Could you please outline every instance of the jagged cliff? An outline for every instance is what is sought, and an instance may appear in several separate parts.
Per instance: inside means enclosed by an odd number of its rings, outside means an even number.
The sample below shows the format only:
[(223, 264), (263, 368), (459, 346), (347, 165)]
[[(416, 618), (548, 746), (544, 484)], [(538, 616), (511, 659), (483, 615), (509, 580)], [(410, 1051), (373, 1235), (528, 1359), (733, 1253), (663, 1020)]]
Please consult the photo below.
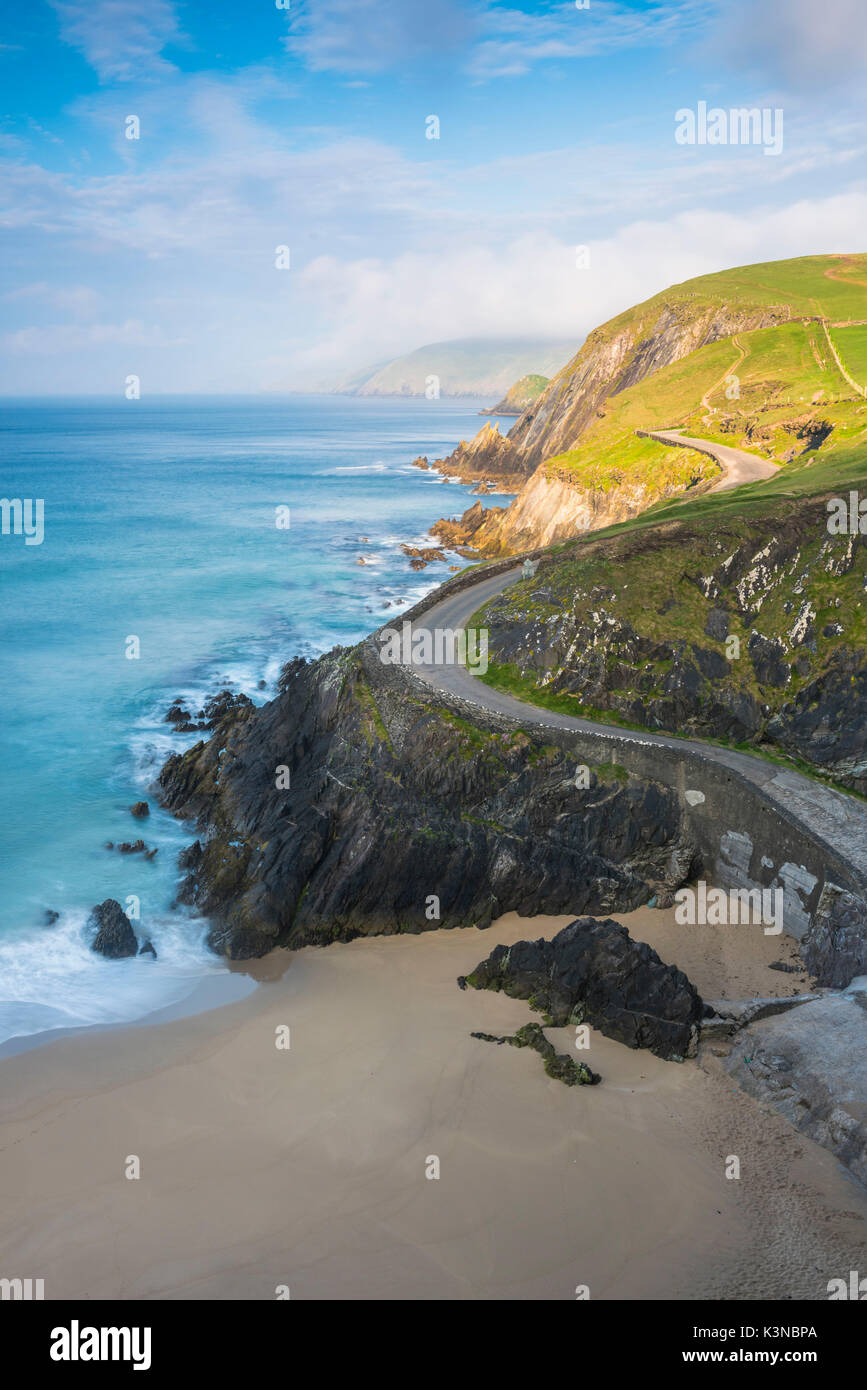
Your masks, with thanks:
[(688, 433), (746, 447), (783, 463), (806, 450), (834, 447), (854, 424), (864, 396), (840, 370), (830, 334), (854, 331), (841, 325), (867, 320), (867, 256), (809, 258), (724, 272), (671, 288), (592, 331), (578, 353), (524, 412), (505, 438), (487, 427), (436, 465), (465, 479), (510, 476), (524, 481), (508, 513), (491, 517), (460, 538), (486, 556), (508, 553), (630, 518), (654, 502), (707, 481), (716, 467), (687, 450), (637, 437), (636, 430), (683, 426)]
[(495, 734), (466, 722), (431, 702), (370, 684), (358, 650), (337, 650), (313, 663), (296, 660), (285, 669), (278, 698), (262, 708), (230, 710), (209, 739), (168, 760), (159, 778), (162, 800), (176, 815), (197, 822), (203, 835), (183, 856), (182, 900), (212, 917), (212, 947), (234, 958), (262, 955), (277, 944), (322, 944), (363, 934), (417, 932), (438, 927), (485, 926), (501, 913), (612, 912), (635, 908), (663, 885), (673, 889), (688, 876), (693, 854), (676, 791), (609, 766), (593, 770), (589, 786), (576, 786), (574, 762), (563, 750), (522, 732)]
[(786, 754), (848, 788), (867, 794), (867, 536), (828, 533), (827, 498), (778, 499), (761, 514), (741, 519), (731, 506), (723, 518), (669, 522), (577, 543), (527, 581), (488, 603), (479, 620), (488, 629), (490, 664), (485, 680), (531, 701), (592, 719), (609, 718), (645, 728), (762, 747)]

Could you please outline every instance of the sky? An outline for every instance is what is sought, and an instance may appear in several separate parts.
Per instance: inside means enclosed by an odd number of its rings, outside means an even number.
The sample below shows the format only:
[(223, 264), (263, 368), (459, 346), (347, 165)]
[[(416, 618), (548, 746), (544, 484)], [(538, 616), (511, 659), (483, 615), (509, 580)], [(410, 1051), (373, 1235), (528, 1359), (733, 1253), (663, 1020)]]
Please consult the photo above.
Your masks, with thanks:
[[(114, 393), (135, 373), (143, 392), (251, 392), (329, 387), (359, 368), (442, 339), (542, 337), (580, 341), (595, 325), (674, 282), (730, 266), (799, 255), (867, 250), (864, 73), (867, 68), (867, 4), (862, 0), (603, 0), (507, 3), (473, 0), (32, 0), (0, 0), (0, 394)], [(758, 143), (682, 143), (683, 116), (707, 109), (759, 108), (783, 125), (779, 154)]]

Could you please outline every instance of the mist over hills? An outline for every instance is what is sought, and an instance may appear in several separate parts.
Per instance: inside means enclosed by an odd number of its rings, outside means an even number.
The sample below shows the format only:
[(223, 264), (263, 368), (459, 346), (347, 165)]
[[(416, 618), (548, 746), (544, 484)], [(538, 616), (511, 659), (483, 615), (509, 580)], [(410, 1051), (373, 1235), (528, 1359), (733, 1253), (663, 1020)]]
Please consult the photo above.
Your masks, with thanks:
[(433, 393), (449, 397), (491, 397), (498, 401), (518, 379), (532, 375), (554, 377), (574, 355), (580, 343), (576, 340), (531, 339), (460, 339), (425, 345), (407, 354), (354, 373), (332, 389), (337, 393), (364, 396), (383, 396), (422, 397)]

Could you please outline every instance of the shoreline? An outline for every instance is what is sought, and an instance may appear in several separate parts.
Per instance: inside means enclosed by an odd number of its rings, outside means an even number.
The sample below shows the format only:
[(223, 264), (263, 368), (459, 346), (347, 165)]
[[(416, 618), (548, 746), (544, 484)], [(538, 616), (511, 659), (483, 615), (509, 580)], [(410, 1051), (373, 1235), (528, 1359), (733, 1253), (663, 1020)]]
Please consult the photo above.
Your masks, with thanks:
[[(233, 1003), (161, 1023), (87, 1032), (6, 1058), (0, 1113), (0, 1178), (8, 1198), (0, 1230), (6, 1264), (25, 1275), (46, 1276), (46, 1298), (272, 1299), (277, 1284), (290, 1284), (292, 1298), (380, 1299), (574, 1299), (577, 1284), (589, 1284), (592, 1298), (826, 1298), (826, 1281), (857, 1267), (858, 1232), (852, 1218), (867, 1216), (867, 1194), (833, 1157), (734, 1086), (714, 1057), (674, 1064), (592, 1033), (587, 1058), (603, 1078), (600, 1086), (570, 1088), (546, 1077), (536, 1054), (477, 1041), (471, 1031), (507, 1032), (537, 1017), (523, 1001), (455, 984), (498, 944), (555, 933), (573, 917), (521, 919), (510, 913), (488, 928), (366, 938), (293, 952), (279, 949), (253, 965), (258, 985)], [(685, 938), (667, 910), (615, 916), (695, 975), (704, 960), (699, 987), (790, 991), (792, 978), (767, 971), (782, 942), (706, 929)], [(742, 1157), (742, 1182), (726, 1181), (723, 1164), (732, 1151)], [(559, 1051), (573, 1047), (570, 1028), (545, 1030)], [(132, 1153), (141, 1159), (141, 1180), (127, 1181), (123, 1167)], [(440, 1181), (424, 1178), (431, 1154), (441, 1161)], [(290, 1026), (291, 1047), (275, 1048), (276, 1029)]]
[[(158, 1004), (149, 1012), (107, 1022), (63, 1022), (56, 1014), (45, 1022), (59, 1021), (60, 1027), (44, 1027), (41, 1015), (34, 1018), (41, 1025), (31, 1033), (17, 1033), (0, 1041), (0, 1060), (63, 1038), (145, 1025), (199, 1011), (238, 997), (238, 987), (224, 970), (218, 975), (208, 974), (207, 962), (187, 995), (168, 1005)], [(201, 704), (228, 685), (234, 693), (247, 689), (256, 703), (274, 698), (274, 672), (263, 665), (258, 668), (259, 679), (251, 678), (248, 686), (235, 676), (218, 674), (226, 666), (256, 665), (257, 648), (247, 644), (239, 654), (228, 656), (207, 650), (191, 668), (177, 677), (169, 675), (157, 697), (161, 715), (169, 708), (178, 689), (196, 684), (201, 674), (204, 680), (203, 689), (189, 697)], [(380, 587), (375, 601), (383, 607), (366, 612), (362, 631), (365, 636), (381, 624), (396, 619), (420, 600), (413, 590), (422, 589), (425, 596), (472, 561), (456, 552), (449, 551), (446, 563), (428, 563), (426, 573), (413, 570), (408, 557), (402, 556), (399, 590), (404, 601), (387, 600)], [(115, 798), (119, 803), (142, 798), (154, 800), (153, 783), (140, 781), (137, 762), (142, 738), (174, 733), (171, 725), (161, 722), (152, 730), (140, 711), (128, 721), (122, 748), (123, 776), (114, 768), (111, 777), (123, 788)], [(100, 883), (101, 864), (97, 860), (90, 902), (79, 905), (74, 898), (59, 899), (54, 889), (46, 893), (46, 905), (59, 910), (62, 918), (70, 918), (80, 913), (86, 918), (93, 906), (107, 897), (118, 896), (118, 891)], [(428, 515), (419, 528), (407, 530), (403, 543), (411, 548), (421, 533), (431, 547), (441, 548), (429, 530), (439, 517), (442, 502), (434, 495), (425, 503), (423, 493), (417, 492), (417, 508)], [(95, 825), (93, 841), (135, 839), (143, 832), (139, 822), (129, 821), (128, 830)], [(275, 664), (278, 673), (295, 655), (306, 651), (306, 642), (298, 646), (281, 647), (279, 657), (269, 656), (269, 668)], [(39, 995), (26, 996), (22, 1007), (28, 1015), (19, 1022), (16, 1018), (9, 1026), (27, 1026), (43, 1001)], [(160, 866), (167, 856), (173, 867), (172, 882), (176, 888), (180, 876), (174, 865), (175, 855), (196, 837), (193, 833), (183, 833), (183, 843), (177, 850), (162, 848)], [(159, 767), (172, 752), (183, 751), (187, 741), (179, 739), (159, 758)], [(27, 923), (37, 947), (42, 950), (40, 938), (46, 928)], [(168, 895), (158, 913), (165, 917), (174, 916)], [(203, 917), (181, 925), (195, 930), (206, 924)], [(410, 451), (408, 445), (398, 467), (405, 472)], [(110, 976), (102, 983), (106, 992), (114, 989)], [(387, 518), (380, 521), (383, 534), (388, 533)], [(222, 957), (209, 951), (208, 955), (216, 964)], [(137, 930), (141, 943), (149, 933)], [(10, 992), (9, 1003), (18, 1003), (17, 997)], [(269, 682), (267, 693), (262, 690), (263, 679)], [(133, 1001), (127, 1012), (133, 1013), (137, 1004)], [(322, 651), (328, 650), (329, 642), (322, 642)], [(155, 961), (154, 970), (160, 971), (160, 960)], [(209, 732), (194, 737), (210, 738)], [(162, 989), (163, 998), (172, 992)], [(358, 553), (372, 547), (360, 546)], [(449, 437), (457, 443), (457, 433)], [(181, 833), (176, 821), (173, 828)]]

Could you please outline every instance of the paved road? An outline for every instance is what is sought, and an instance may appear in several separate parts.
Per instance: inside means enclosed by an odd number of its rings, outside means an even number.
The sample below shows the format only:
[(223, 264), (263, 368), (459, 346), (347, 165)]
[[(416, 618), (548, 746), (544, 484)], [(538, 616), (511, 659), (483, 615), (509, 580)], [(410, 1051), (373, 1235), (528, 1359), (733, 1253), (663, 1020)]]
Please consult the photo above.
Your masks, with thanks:
[(708, 491), (716, 492), (774, 476), (779, 470), (779, 465), (739, 449), (694, 437), (685, 436), (679, 431), (642, 431), (637, 434), (666, 443), (689, 447), (712, 456), (723, 468), (723, 478)]
[[(455, 694), (486, 709), (511, 717), (525, 725), (540, 725), (613, 736), (624, 740), (666, 746), (681, 753), (685, 747), (696, 749), (711, 760), (738, 771), (787, 814), (799, 818), (808, 833), (818, 833), (862, 875), (867, 873), (867, 803), (796, 773), (754, 756), (694, 739), (679, 739), (664, 735), (600, 724), (530, 705), (486, 685), (461, 665), (413, 666), (413, 670), (433, 687)], [(460, 629), (484, 603), (520, 579), (519, 567), (480, 581), (455, 595), (443, 598), (412, 625), (418, 629)]]

